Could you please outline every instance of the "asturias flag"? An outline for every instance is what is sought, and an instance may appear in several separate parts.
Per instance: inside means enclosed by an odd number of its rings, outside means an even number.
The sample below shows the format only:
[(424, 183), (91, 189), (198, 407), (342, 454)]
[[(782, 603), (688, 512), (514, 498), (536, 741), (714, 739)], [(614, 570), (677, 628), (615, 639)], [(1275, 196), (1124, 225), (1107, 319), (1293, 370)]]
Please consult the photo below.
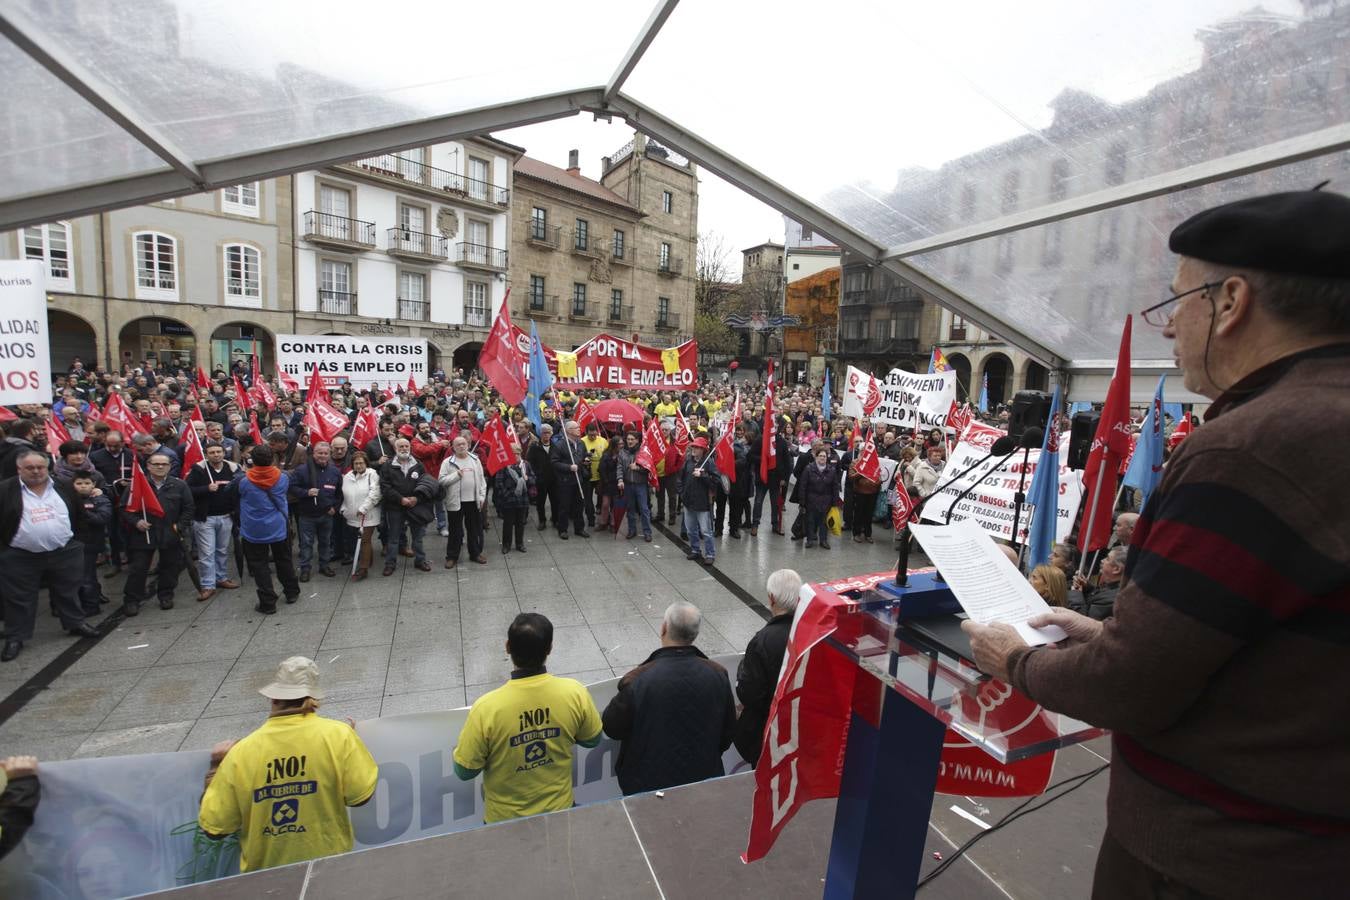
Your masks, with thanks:
[(1060, 389), (1057, 383), (1054, 391), (1039, 460), (1026, 500), (1034, 509), (1028, 541), (1028, 569), (1048, 562), (1055, 541), (1058, 516), (1059, 470), (1059, 443), (1060, 435), (1057, 421), (1060, 405)]
[(1141, 507), (1162, 479), (1164, 433), (1162, 420), (1164, 387), (1166, 375), (1160, 377), (1152, 404), (1144, 420), (1137, 444), (1123, 479), (1124, 484), (1142, 492)]
[(536, 323), (531, 319), (531, 348), (529, 360), (527, 385), (524, 403), (526, 416), (538, 432), (542, 425), (541, 408), (541, 401), (544, 396), (553, 386), (554, 380), (548, 368), (546, 356), (543, 351), (543, 346), (538, 335)]

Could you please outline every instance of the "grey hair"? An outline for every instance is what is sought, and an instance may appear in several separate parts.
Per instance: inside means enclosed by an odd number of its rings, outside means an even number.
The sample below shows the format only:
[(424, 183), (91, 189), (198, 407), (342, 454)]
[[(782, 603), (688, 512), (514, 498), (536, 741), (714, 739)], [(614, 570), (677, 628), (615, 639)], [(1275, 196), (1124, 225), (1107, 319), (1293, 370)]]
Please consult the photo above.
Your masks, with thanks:
[(1296, 327), (1303, 333), (1342, 335), (1350, 332), (1350, 279), (1282, 273), (1263, 270), (1242, 270), (1206, 263), (1206, 282), (1222, 281), (1229, 277), (1240, 276), (1246, 280), (1261, 304), (1283, 323)]
[(1105, 557), (1115, 564), (1123, 568), (1128, 554), (1128, 549), (1124, 546), (1118, 545), (1110, 550)]
[(785, 612), (795, 612), (802, 583), (801, 576), (794, 570), (785, 568), (774, 571), (767, 579), (766, 588), (772, 602)]
[(139, 432), (133, 436), (132, 443), (136, 445), (152, 444), (156, 442), (153, 436), (144, 432)]
[(668, 639), (682, 645), (692, 645), (697, 639), (701, 625), (701, 613), (697, 607), (684, 601), (676, 601), (666, 609), (663, 619), (666, 629), (666, 635)]

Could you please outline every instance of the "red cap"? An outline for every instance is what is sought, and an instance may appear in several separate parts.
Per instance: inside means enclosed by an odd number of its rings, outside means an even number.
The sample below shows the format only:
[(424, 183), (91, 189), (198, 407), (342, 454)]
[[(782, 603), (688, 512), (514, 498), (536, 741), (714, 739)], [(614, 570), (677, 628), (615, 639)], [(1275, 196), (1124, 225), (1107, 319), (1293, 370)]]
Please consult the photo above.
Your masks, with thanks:
[(705, 450), (709, 448), (709, 443), (707, 439), (703, 437), (697, 437), (692, 442), (692, 446)]
[(399, 428), (399, 434), (404, 437), (411, 438), (415, 436), (415, 430), (411, 425), (405, 424)]

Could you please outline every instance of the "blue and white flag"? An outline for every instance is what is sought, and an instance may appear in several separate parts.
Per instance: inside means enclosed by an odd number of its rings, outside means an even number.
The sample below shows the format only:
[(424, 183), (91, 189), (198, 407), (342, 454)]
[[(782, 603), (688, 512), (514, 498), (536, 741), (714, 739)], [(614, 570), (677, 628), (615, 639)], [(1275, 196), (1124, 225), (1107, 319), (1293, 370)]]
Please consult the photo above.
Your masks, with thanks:
[(1039, 459), (1026, 502), (1035, 507), (1028, 539), (1028, 571), (1034, 567), (1048, 562), (1055, 542), (1058, 516), (1059, 474), (1059, 428), (1056, 420), (1060, 405), (1060, 387), (1056, 384)]
[(1160, 376), (1152, 404), (1146, 416), (1131, 460), (1123, 479), (1123, 484), (1141, 492), (1141, 507), (1162, 480), (1163, 452), (1165, 440), (1163, 415), (1165, 406), (1163, 399), (1166, 374)]
[(832, 412), (831, 407), (832, 403), (831, 390), (831, 378), (830, 369), (826, 366), (822, 394), (822, 418), (828, 423), (831, 419)]
[(978, 401), (978, 411), (986, 415), (989, 411), (988, 386), (988, 379), (987, 372), (982, 375), (981, 389)]

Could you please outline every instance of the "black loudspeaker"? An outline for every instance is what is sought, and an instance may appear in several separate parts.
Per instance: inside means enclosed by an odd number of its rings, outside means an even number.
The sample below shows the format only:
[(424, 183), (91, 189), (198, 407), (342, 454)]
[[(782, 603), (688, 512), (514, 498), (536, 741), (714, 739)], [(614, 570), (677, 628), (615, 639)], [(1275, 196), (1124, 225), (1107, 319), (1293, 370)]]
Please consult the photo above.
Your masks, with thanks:
[(1086, 468), (1088, 457), (1101, 415), (1097, 410), (1079, 412), (1072, 417), (1070, 439), (1067, 455), (1067, 464), (1071, 469), (1082, 470)]
[(1016, 393), (1013, 398), (1009, 413), (1009, 436), (1020, 443), (1023, 433), (1030, 428), (1045, 428), (1053, 397), (1044, 391), (1024, 390)]

